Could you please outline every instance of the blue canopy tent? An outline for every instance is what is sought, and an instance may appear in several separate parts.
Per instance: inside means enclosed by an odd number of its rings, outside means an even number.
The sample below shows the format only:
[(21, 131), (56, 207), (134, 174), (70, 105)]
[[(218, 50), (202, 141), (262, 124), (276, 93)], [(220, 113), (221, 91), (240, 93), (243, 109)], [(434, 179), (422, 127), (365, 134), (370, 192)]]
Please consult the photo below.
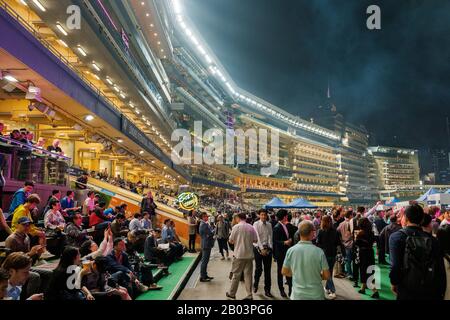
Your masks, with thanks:
[(436, 194), (440, 192), (433, 188), (430, 188), (429, 190), (420, 197), (417, 199), (416, 200), (416, 201), (421, 202), (422, 202), (426, 201), (429, 195)]
[(319, 208), (305, 199), (301, 198), (297, 198), (290, 203), (285, 206), (288, 208), (295, 209), (310, 208), (310, 209)]
[(279, 198), (278, 197), (274, 197), (274, 198), (264, 205), (263, 207), (266, 209), (282, 208), (286, 208), (286, 204)]

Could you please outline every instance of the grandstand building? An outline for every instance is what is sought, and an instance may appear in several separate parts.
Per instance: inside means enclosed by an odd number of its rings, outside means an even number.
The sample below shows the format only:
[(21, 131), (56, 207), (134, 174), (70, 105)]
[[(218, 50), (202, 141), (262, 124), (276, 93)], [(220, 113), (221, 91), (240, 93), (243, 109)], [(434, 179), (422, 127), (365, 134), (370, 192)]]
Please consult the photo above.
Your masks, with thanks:
[[(81, 12), (81, 29), (71, 29), (66, 24), (66, 8), (75, 1), (39, 1), (0, 0), (0, 19), (3, 35), (0, 40), (0, 67), (2, 71), (0, 111), (1, 119), (8, 129), (24, 127), (35, 133), (35, 138), (45, 138), (47, 145), (54, 139), (59, 139), (70, 167), (89, 171), (104, 172), (113, 177), (118, 175), (129, 180), (146, 182), (153, 186), (165, 186), (173, 188), (187, 184), (199, 190), (219, 189), (242, 196), (242, 200), (257, 205), (276, 195), (287, 200), (301, 196), (323, 206), (344, 202), (369, 203), (377, 198), (378, 190), (399, 184), (418, 183), (417, 152), (390, 148), (368, 148), (368, 133), (365, 128), (347, 122), (331, 103), (329, 93), (324, 115), (311, 122), (293, 115), (237, 86), (186, 15), (180, 0), (77, 1)], [(205, 128), (234, 129), (263, 128), (277, 131), (280, 135), (278, 173), (272, 176), (261, 176), (259, 165), (176, 165), (170, 157), (174, 146), (170, 136), (175, 128), (183, 128), (193, 132), (194, 121), (202, 121)], [(40, 88), (41, 97), (33, 96), (32, 88)]]

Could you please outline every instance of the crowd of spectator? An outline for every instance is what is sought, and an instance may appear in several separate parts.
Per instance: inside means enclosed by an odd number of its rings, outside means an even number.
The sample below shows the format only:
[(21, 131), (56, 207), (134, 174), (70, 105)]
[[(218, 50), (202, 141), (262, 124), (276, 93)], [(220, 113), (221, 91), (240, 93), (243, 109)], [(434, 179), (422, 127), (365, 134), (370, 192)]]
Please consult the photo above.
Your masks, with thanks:
[[(106, 204), (101, 195), (89, 189), (80, 205), (75, 205), (74, 191), (68, 190), (63, 197), (60, 190), (55, 189), (45, 203), (38, 194), (34, 193), (34, 182), (26, 181), (24, 186), (14, 193), (8, 216), (1, 213), (0, 230), (4, 235), (4, 248), (0, 248), (0, 281), (7, 281), (6, 293), (2, 291), (1, 297), (14, 300), (24, 299), (39, 300), (82, 300), (105, 299), (130, 300), (149, 290), (160, 290), (153, 276), (152, 269), (160, 268), (165, 276), (170, 274), (168, 270), (170, 264), (181, 259), (186, 250), (177, 234), (174, 221), (167, 219), (160, 228), (156, 216), (156, 208), (151, 191), (143, 198), (140, 212), (130, 215), (127, 203), (111, 208), (106, 208)], [(74, 275), (75, 282), (73, 286), (68, 286), (68, 278)], [(56, 264), (51, 271), (41, 266), (51, 263)]]
[[(380, 299), (380, 283), (376, 283), (376, 265), (390, 265), (389, 277), (392, 291), (399, 300), (435, 300), (450, 299), (450, 208), (423, 207), (416, 203), (404, 208), (394, 208), (385, 206), (379, 202), (368, 210), (364, 207), (359, 207), (355, 210), (351, 207), (335, 207), (331, 209), (301, 210), (290, 213), (283, 208), (275, 212), (262, 209), (257, 212), (241, 212), (233, 214), (219, 213), (208, 218), (206, 213), (189, 213), (188, 220), (191, 240), (195, 239), (195, 229), (197, 224), (202, 241), (202, 251), (207, 258), (216, 238), (223, 261), (228, 258), (230, 248), (233, 252), (233, 264), (230, 276), (232, 283), (230, 290), (225, 294), (229, 298), (234, 299), (239, 282), (244, 280), (247, 294), (246, 299), (253, 299), (252, 293), (257, 293), (260, 278), (264, 271), (264, 290), (267, 297), (273, 297), (271, 290), (271, 260), (275, 260), (277, 267), (277, 282), (281, 297), (301, 300), (336, 299), (336, 289), (333, 278), (345, 278), (353, 282), (353, 287), (359, 287), (359, 293), (365, 295), (367, 290), (372, 290), (371, 298)], [(204, 258), (202, 264), (201, 282), (210, 282), (213, 278), (207, 272), (208, 259)], [(256, 268), (253, 274), (253, 261)], [(285, 292), (286, 284), (289, 292)], [(322, 280), (326, 280), (324, 287)]]

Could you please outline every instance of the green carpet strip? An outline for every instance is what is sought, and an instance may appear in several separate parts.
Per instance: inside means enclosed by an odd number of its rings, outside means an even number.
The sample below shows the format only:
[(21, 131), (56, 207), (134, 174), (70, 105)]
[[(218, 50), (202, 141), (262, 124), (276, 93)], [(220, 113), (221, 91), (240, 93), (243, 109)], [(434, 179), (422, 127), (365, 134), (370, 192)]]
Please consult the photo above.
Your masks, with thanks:
[(171, 274), (162, 278), (158, 281), (158, 285), (163, 287), (161, 290), (149, 291), (140, 295), (136, 300), (167, 300), (172, 299), (172, 297), (175, 293), (179, 285), (183, 280), (185, 276), (188, 272), (192, 265), (195, 261), (195, 257), (193, 256), (191, 257), (183, 257), (183, 259), (170, 265), (169, 270)]

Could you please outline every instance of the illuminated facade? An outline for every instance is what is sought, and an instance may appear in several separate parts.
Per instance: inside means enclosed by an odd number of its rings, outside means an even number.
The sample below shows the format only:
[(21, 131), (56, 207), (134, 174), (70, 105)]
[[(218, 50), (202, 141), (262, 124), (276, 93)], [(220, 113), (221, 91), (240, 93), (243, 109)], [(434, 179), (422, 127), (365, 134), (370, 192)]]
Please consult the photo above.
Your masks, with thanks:
[(385, 190), (394, 189), (400, 186), (419, 185), (419, 178), (420, 174), (418, 158), (418, 151), (416, 150), (388, 147), (370, 147), (367, 152), (373, 157), (380, 187)]
[[(177, 0), (83, 1), (81, 30), (69, 30), (64, 24), (65, 9), (74, 1), (64, 0), (46, 8), (47, 1), (42, 1), (43, 10), (30, 1), (0, 0), (6, 9), (4, 14), (13, 17), (41, 43), (70, 73), (81, 87), (46, 86), (45, 71), (33, 81), (43, 88), (44, 101), (53, 107), (58, 116), (53, 119), (34, 117), (33, 129), (49, 139), (60, 137), (69, 151), (72, 164), (88, 170), (105, 171), (112, 175), (131, 176), (133, 180), (158, 178), (156, 184), (174, 184), (191, 183), (202, 188), (209, 186), (246, 193), (250, 199), (262, 199), (276, 195), (288, 199), (301, 196), (325, 205), (348, 201), (365, 203), (375, 200), (378, 189), (397, 184), (418, 183), (417, 154), (391, 153), (379, 147), (368, 149), (368, 132), (363, 128), (346, 122), (328, 100), (324, 115), (312, 121), (304, 120), (238, 87), (183, 12), (182, 1)], [(173, 147), (170, 137), (174, 129), (183, 128), (193, 132), (193, 122), (202, 120), (204, 128), (236, 129), (263, 128), (279, 132), (279, 170), (274, 176), (260, 176), (260, 165), (175, 165), (170, 158)], [(26, 112), (27, 104), (21, 90), (20, 112)], [(90, 89), (91, 101), (81, 86)], [(19, 81), (25, 82), (31, 79), (30, 73)], [(69, 124), (72, 129), (62, 129)]]

